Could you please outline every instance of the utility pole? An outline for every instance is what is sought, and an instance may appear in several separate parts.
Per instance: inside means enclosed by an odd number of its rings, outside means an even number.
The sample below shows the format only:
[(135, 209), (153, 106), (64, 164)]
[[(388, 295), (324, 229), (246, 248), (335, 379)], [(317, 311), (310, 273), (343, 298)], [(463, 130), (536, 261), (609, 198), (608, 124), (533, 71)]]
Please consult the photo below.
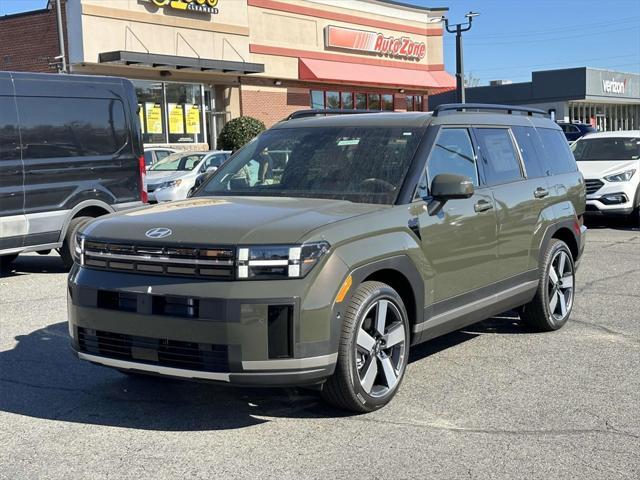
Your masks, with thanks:
[(463, 48), (462, 33), (471, 29), (473, 18), (479, 15), (479, 13), (470, 11), (464, 16), (467, 18), (467, 22), (453, 25), (451, 29), (450, 27), (449, 20), (445, 17), (441, 18), (445, 21), (445, 27), (447, 32), (456, 34), (456, 99), (457, 103), (466, 103), (465, 93), (464, 76)]
[(63, 24), (61, 4), (62, 0), (55, 0), (56, 6), (57, 20), (57, 24), (60, 55), (56, 58), (60, 61), (58, 68), (59, 73), (68, 73), (67, 66), (66, 52), (65, 45)]

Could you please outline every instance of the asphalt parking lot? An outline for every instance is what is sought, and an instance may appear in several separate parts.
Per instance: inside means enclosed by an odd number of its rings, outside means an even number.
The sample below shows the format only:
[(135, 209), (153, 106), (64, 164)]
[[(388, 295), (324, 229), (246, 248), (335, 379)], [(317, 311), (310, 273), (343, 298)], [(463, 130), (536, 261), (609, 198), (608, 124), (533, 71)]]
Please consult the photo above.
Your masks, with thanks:
[(322, 404), (314, 392), (292, 389), (239, 389), (159, 379), (136, 379), (76, 360), (67, 347), (65, 275), (57, 256), (23, 255), (15, 263), (14, 272), (0, 279), (0, 479), (36, 478), (324, 478), (603, 478), (640, 478), (640, 231), (615, 224), (590, 228), (585, 256), (578, 273), (576, 303), (570, 322), (559, 333), (531, 334), (513, 316), (491, 319), (414, 349), (401, 392), (386, 409), (370, 414), (351, 417)]

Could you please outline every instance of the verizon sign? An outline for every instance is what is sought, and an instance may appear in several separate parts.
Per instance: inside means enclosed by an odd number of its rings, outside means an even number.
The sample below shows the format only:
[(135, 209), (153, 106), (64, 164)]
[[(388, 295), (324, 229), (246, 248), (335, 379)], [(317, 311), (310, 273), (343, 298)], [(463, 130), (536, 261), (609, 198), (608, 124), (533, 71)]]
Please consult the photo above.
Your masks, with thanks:
[(624, 79), (624, 81), (617, 81), (614, 79), (602, 79), (603, 92), (624, 95), (626, 90), (626, 87), (628, 79)]
[(379, 32), (359, 30), (333, 26), (327, 26), (325, 29), (325, 47), (328, 49), (338, 49), (377, 54), (381, 56), (385, 56), (410, 60), (420, 60), (424, 58), (426, 54), (426, 44), (423, 42), (416, 42), (408, 37), (400, 37), (386, 36)]

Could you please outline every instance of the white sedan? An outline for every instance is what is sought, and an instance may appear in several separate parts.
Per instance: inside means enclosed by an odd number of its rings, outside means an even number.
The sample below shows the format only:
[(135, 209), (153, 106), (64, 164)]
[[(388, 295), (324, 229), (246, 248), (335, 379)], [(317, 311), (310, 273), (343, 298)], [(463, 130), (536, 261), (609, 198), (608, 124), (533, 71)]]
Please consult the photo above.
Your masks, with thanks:
[(230, 157), (231, 151), (211, 151), (209, 152), (177, 152), (156, 163), (148, 169), (146, 181), (148, 194), (150, 203), (162, 202), (185, 199), (195, 183), (198, 177), (206, 172), (215, 170)]

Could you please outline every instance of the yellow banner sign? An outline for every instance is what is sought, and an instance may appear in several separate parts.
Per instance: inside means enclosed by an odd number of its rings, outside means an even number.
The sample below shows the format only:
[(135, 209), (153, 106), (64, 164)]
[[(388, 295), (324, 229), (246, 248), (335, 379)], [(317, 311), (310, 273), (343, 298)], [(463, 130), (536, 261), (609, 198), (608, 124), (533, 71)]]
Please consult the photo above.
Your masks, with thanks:
[(168, 103), (169, 113), (169, 134), (184, 134), (184, 107), (182, 104)]
[(158, 103), (148, 102), (145, 104), (145, 108), (147, 131), (146, 133), (151, 134), (163, 134), (162, 119), (162, 105)]
[(219, 0), (151, 0), (153, 4), (159, 7), (168, 7), (177, 10), (201, 12), (201, 13), (218, 14), (218, 9), (217, 7)]
[(198, 105), (190, 104), (185, 107), (187, 111), (186, 116), (187, 134), (201, 134), (200, 119), (200, 109)]

